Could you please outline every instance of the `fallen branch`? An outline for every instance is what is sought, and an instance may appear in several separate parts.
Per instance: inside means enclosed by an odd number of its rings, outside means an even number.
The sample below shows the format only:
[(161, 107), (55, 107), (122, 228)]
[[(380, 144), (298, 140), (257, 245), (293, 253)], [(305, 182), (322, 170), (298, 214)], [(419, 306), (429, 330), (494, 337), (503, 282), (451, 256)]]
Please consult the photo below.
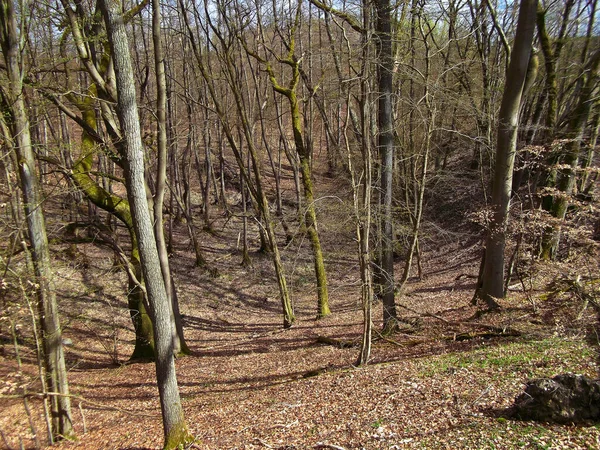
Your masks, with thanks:
[[(523, 334), (521, 332), (515, 329), (508, 327), (500, 327), (495, 325), (491, 325), (478, 322), (460, 321), (451, 321), (432, 313), (425, 312), (424, 315), (432, 317), (441, 321), (448, 325), (456, 325), (454, 326), (465, 325), (474, 326), (484, 328), (503, 336), (520, 336)], [(414, 310), (403, 305), (398, 305), (410, 311), (418, 314), (418, 312)]]
[[(503, 327), (492, 325), (476, 322), (462, 322), (464, 324), (484, 328), (503, 336), (521, 336), (523, 333), (520, 331), (513, 328), (507, 326)], [(461, 324), (461, 322), (455, 322), (454, 324)]]
[(380, 339), (393, 344), (400, 347), (412, 347), (420, 344), (426, 341), (427, 340), (415, 340), (417, 339), (410, 340), (406, 342), (399, 342), (389, 338), (383, 335), (380, 332), (376, 331), (374, 332), (378, 335), (378, 339)]
[(14, 447), (10, 446), (10, 445), (6, 436), (2, 428), (0, 428), (0, 437), (2, 437), (2, 439), (7, 449), (12, 450), (14, 450)]
[(379, 331), (375, 330), (374, 330), (378, 337), (380, 339), (393, 344), (400, 347), (403, 347), (404, 345), (400, 343), (381, 334)]
[(347, 450), (343, 447), (331, 444), (319, 443), (318, 443), (312, 448), (317, 449), (322, 449), (341, 450)]
[(359, 344), (353, 341), (340, 340), (323, 336), (317, 336), (317, 342), (319, 343), (331, 345), (337, 347), (341, 349), (355, 347)]
[(462, 341), (474, 339), (479, 338), (507, 337), (514, 337), (521, 336), (521, 333), (515, 330), (505, 331), (507, 332), (499, 331), (473, 332), (455, 333), (451, 336), (443, 336), (443, 339), (453, 341)]
[(439, 320), (444, 322), (445, 323), (450, 324), (451, 322), (438, 315), (428, 312), (426, 312), (423, 314), (405, 305), (398, 303), (397, 302), (397, 306), (398, 306), (420, 316), (423, 315), (431, 317)]
[(80, 395), (64, 394), (53, 392), (47, 392), (45, 393), (29, 393), (21, 395), (17, 394), (7, 395), (0, 395), (0, 399), (13, 399), (34, 398), (59, 397), (67, 397), (87, 404), (99, 409), (106, 410), (112, 410), (122, 412), (133, 416), (150, 417), (154, 418), (160, 416), (157, 414), (148, 414), (136, 412), (119, 407), (106, 405), (86, 399)]

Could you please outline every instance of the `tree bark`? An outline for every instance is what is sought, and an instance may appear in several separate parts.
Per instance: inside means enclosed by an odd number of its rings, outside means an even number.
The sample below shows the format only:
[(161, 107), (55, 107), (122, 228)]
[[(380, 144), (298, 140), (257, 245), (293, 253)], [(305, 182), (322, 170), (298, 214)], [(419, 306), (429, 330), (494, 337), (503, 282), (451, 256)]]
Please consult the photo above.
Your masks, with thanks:
[[(362, 139), (360, 140), (362, 157), (363, 171), (357, 177), (352, 169), (352, 161), (349, 141), (345, 139), (348, 157), (348, 165), (352, 181), (357, 244), (361, 281), (361, 295), (363, 314), (363, 328), (357, 365), (367, 365), (370, 359), (373, 327), (372, 308), (374, 296), (373, 283), (373, 276), (370, 251), (372, 215), (372, 159), (372, 147), (369, 130), (371, 122), (371, 104), (369, 78), (368, 73), (371, 48), (368, 44), (368, 36), (366, 32), (361, 35), (363, 60), (361, 70), (360, 94), (361, 132)], [(364, 27), (368, 27), (371, 15), (366, 1), (363, 7), (365, 12), (363, 19)], [(348, 126), (350, 112), (348, 107), (345, 126)], [(357, 178), (363, 182), (356, 182)], [(346, 134), (346, 127), (343, 133)]]
[[(557, 179), (556, 188), (561, 192), (552, 198), (550, 212), (556, 219), (564, 220), (569, 203), (569, 198), (576, 185), (576, 172), (579, 161), (584, 132), (594, 103), (591, 99), (596, 98), (598, 91), (598, 83), (600, 79), (600, 50), (596, 50), (586, 68), (584, 76), (585, 80), (579, 95), (577, 104), (571, 116), (566, 134), (567, 140), (562, 157), (562, 169), (557, 172)], [(553, 259), (556, 254), (560, 240), (561, 228), (558, 224), (546, 229), (542, 242), (542, 251), (540, 255), (542, 259)]]
[[(133, 222), (129, 203), (126, 199), (111, 193), (107, 191), (94, 180), (90, 174), (93, 167), (93, 157), (99, 153), (97, 146), (89, 132), (83, 130), (81, 137), (81, 149), (82, 157), (73, 164), (73, 168), (70, 172), (70, 176), (77, 188), (95, 205), (120, 220), (126, 227), (130, 238), (131, 246), (130, 260), (135, 280), (128, 271), (128, 290), (127, 295), (128, 307), (134, 328), (135, 336), (135, 345), (130, 360), (136, 360), (153, 359), (155, 354), (152, 322), (147, 311), (144, 292), (138, 284), (142, 279), (138, 243), (133, 226)], [(79, 103), (82, 119), (93, 131), (97, 131), (98, 127), (96, 111), (91, 104)], [(96, 91), (92, 86), (89, 90), (91, 94), (88, 98), (90, 103)]]
[(173, 351), (172, 326), (170, 319), (170, 308), (164, 284), (144, 186), (144, 162), (134, 79), (126, 31), (120, 4), (113, 0), (102, 0), (100, 4), (107, 28), (107, 33), (113, 58), (118, 96), (117, 111), (123, 134), (126, 154), (126, 185), (136, 234), (138, 238), (142, 270), (146, 284), (147, 295), (154, 324), (154, 334), (156, 350), (156, 370), (162, 413), (165, 443), (164, 448), (175, 448), (186, 443), (190, 438), (185, 421), (177, 384)]
[(50, 391), (55, 394), (51, 398), (52, 420), (52, 437), (56, 439), (73, 437), (68, 380), (62, 343), (61, 329), (44, 215), (42, 207), (42, 192), (37, 173), (30, 133), (30, 125), (24, 98), (23, 79), (16, 12), (12, 0), (3, 0), (0, 4), (0, 39), (9, 85), (0, 89), (4, 111), (8, 114), (14, 150), (16, 154), (27, 222), (29, 239), (33, 250), (32, 254), (38, 303), (38, 312), (41, 325), (45, 368)]
[(179, 312), (179, 306), (176, 302), (175, 287), (172, 283), (173, 279), (171, 275), (164, 231), (163, 218), (164, 195), (166, 187), (166, 177), (168, 157), (167, 148), (167, 120), (166, 116), (167, 102), (167, 88), (163, 50), (160, 27), (161, 27), (161, 13), (159, 0), (152, 0), (153, 19), (152, 24), (152, 30), (157, 91), (157, 105), (156, 109), (157, 121), (157, 139), (158, 153), (157, 176), (155, 190), (153, 210), (154, 218), (154, 229), (162, 275), (168, 299), (171, 306), (170, 311), (170, 318), (173, 326), (172, 328), (173, 350), (176, 354), (188, 354), (189, 350), (183, 337), (183, 327), (176, 327), (176, 316), (175, 311)]
[(489, 309), (497, 309), (499, 305), (496, 300), (504, 297), (504, 266), (506, 235), (509, 212), (513, 170), (517, 142), (519, 113), (524, 85), (532, 47), (532, 43), (535, 27), (537, 0), (522, 0), (520, 7), (517, 28), (503, 95), (499, 116), (495, 169), (492, 185), (492, 194), (491, 205), (493, 214), (486, 239), (486, 252), (483, 273), (483, 279), (480, 296), (486, 303)]
[(394, 62), (393, 58), (391, 32), (391, 5), (389, 0), (377, 0), (375, 4), (376, 10), (376, 31), (378, 48), (377, 75), (378, 106), (377, 121), (378, 130), (377, 135), (377, 142), (381, 168), (380, 197), (380, 212), (381, 254), (381, 290), (383, 305), (383, 326), (385, 330), (394, 329), (397, 325), (397, 317), (394, 287), (394, 239), (392, 206), (393, 200), (393, 172), (394, 150), (393, 115), (393, 103), (392, 99)]
[(294, 55), (288, 55), (289, 59), (286, 60), (292, 68), (293, 78), (288, 89), (278, 85), (273, 72), (267, 62), (267, 69), (274, 89), (288, 99), (290, 108), (295, 147), (300, 161), (300, 170), (304, 195), (306, 203), (306, 211), (304, 215), (304, 222), (313, 252), (313, 261), (317, 285), (318, 303), (317, 317), (322, 318), (330, 314), (327, 280), (322, 250), (317, 225), (317, 221), (309, 151), (304, 141), (300, 116), (300, 109), (296, 91), (299, 79), (299, 64)]
[(549, 144), (552, 140), (555, 133), (555, 128), (558, 112), (558, 94), (557, 65), (564, 43), (563, 39), (566, 32), (571, 10), (575, 3), (575, 0), (565, 0), (565, 8), (562, 17), (562, 22), (558, 38), (552, 47), (546, 26), (546, 15), (547, 11), (541, 3), (537, 6), (536, 21), (542, 52), (544, 56), (544, 61), (546, 74), (545, 81), (545, 89), (547, 105), (547, 110), (545, 122), (544, 141)]

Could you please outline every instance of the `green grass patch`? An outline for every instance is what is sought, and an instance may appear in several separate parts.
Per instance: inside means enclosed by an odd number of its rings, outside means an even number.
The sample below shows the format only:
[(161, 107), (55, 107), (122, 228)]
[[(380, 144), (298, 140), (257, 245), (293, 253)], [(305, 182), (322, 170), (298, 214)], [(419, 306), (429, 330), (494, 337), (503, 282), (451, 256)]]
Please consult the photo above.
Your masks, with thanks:
[(428, 358), (422, 361), (422, 367), (419, 372), (419, 376), (431, 376), (444, 373), (450, 373), (459, 369), (484, 370), (492, 368), (510, 370), (514, 369), (542, 367), (552, 366), (556, 372), (567, 371), (573, 371), (576, 366), (592, 361), (595, 357), (595, 353), (593, 349), (583, 342), (553, 337), (541, 340), (524, 340), (482, 347), (462, 353), (455, 353)]

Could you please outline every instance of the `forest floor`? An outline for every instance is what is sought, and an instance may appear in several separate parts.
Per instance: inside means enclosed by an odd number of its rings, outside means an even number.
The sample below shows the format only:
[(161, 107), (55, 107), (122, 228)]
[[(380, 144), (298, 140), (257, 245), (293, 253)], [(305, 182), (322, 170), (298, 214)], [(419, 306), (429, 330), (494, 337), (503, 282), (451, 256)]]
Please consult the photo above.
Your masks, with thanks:
[[(501, 417), (529, 379), (573, 372), (598, 378), (600, 367), (597, 317), (568, 284), (579, 274), (598, 271), (598, 255), (585, 248), (576, 259), (550, 265), (522, 263), (499, 313), (486, 313), (471, 304), (479, 265), (481, 242), (475, 235), (440, 235), (429, 229), (429, 240), (423, 240), (423, 281), (412, 277), (397, 298), (403, 325), (398, 333), (383, 337), (376, 333), (369, 366), (355, 368), (362, 327), (359, 278), (349, 210), (332, 197), (321, 226), (329, 280), (332, 316), (316, 321), (316, 298), (308, 241), (299, 237), (282, 252), (298, 320), (291, 329), (283, 330), (280, 303), (269, 256), (253, 253), (253, 266), (244, 268), (236, 244), (241, 227), (238, 220), (219, 216), (213, 224), (215, 234), (202, 233), (203, 250), (213, 272), (196, 268), (183, 223), (178, 225), (172, 263), (191, 354), (177, 360), (177, 375), (188, 426), (195, 438), (194, 449), (362, 449), (437, 448), (443, 449), (600, 448), (600, 425), (569, 426), (517, 421)], [(127, 363), (133, 347), (133, 334), (126, 302), (126, 277), (113, 263), (111, 251), (89, 244), (53, 246), (66, 345), (76, 442), (61, 442), (56, 449), (134, 449), (161, 448), (162, 426), (153, 363)], [(0, 357), (0, 448), (35, 448), (33, 428), (42, 442), (45, 438), (41, 399), (34, 395), (26, 403), (15, 394), (39, 391), (35, 347), (27, 331), (28, 311), (15, 311), (20, 368), (17, 363), (7, 320), (3, 323)], [(319, 342), (321, 336), (344, 342), (343, 348)], [(376, 330), (381, 325), (381, 303), (374, 304)], [(403, 262), (399, 257), (396, 269), (400, 274)]]

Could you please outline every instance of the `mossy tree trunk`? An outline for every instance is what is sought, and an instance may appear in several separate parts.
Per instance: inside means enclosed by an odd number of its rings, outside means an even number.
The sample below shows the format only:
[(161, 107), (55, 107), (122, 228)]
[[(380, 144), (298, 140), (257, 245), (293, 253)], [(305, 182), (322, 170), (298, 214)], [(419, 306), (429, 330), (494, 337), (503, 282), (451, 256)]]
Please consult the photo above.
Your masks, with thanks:
[[(564, 44), (564, 38), (570, 18), (570, 13), (575, 3), (574, 0), (567, 0), (564, 4), (562, 20), (557, 37), (553, 43), (546, 27), (546, 18), (548, 10), (540, 3), (537, 8), (536, 21), (540, 45), (544, 58), (545, 80), (544, 89), (542, 97), (546, 105), (546, 113), (542, 138), (542, 143), (550, 148), (558, 130), (556, 128), (558, 112), (558, 81), (557, 66)], [(546, 162), (547, 166), (544, 170), (541, 186), (550, 190), (557, 188), (559, 176), (555, 166), (560, 162), (561, 156), (560, 152), (553, 152)], [(543, 237), (539, 256), (543, 259), (553, 258), (558, 242), (555, 238), (554, 227), (548, 226)], [(554, 199), (552, 195), (543, 195), (541, 203), (542, 208), (554, 215), (553, 209)]]
[[(559, 192), (552, 197), (552, 203), (550, 209), (551, 215), (560, 221), (564, 220), (569, 205), (570, 197), (576, 185), (581, 146), (584, 139), (584, 134), (594, 102), (590, 100), (598, 96), (600, 76), (600, 50), (596, 50), (590, 59), (582, 75), (585, 79), (574, 110), (570, 115), (571, 119), (568, 124), (568, 128), (566, 132), (566, 141), (561, 158), (561, 169), (556, 172), (556, 188)], [(561, 228), (559, 224), (548, 227), (542, 240), (542, 250), (540, 255), (542, 259), (554, 259), (560, 240)]]
[(304, 218), (305, 227), (310, 241), (313, 254), (313, 261), (317, 285), (318, 303), (317, 317), (322, 318), (330, 314), (327, 279), (318, 229), (310, 160), (310, 151), (305, 145), (303, 137), (299, 106), (296, 91), (299, 73), (299, 62), (292, 56), (289, 60), (292, 64), (294, 77), (288, 89), (280, 86), (276, 80), (272, 71), (268, 69), (274, 89), (288, 98), (292, 117), (292, 124), (295, 144), (300, 163), (300, 171), (304, 197), (306, 204)]
[(133, 227), (130, 231), (130, 235), (133, 246), (130, 258), (132, 269), (132, 273), (128, 273), (128, 292), (127, 296), (130, 315), (134, 327), (135, 337), (135, 342), (134, 349), (130, 357), (131, 361), (142, 360), (153, 360), (155, 357), (155, 352), (154, 329), (151, 317), (148, 313), (147, 303), (144, 291), (139, 283), (143, 278), (139, 256), (139, 251)]
[[(132, 268), (132, 273), (128, 273), (128, 291), (127, 295), (128, 307), (134, 328), (135, 336), (135, 344), (131, 359), (154, 359), (154, 342), (152, 321), (147, 312), (144, 293), (139, 284), (143, 279), (140, 264), (138, 244), (134, 231), (129, 202), (124, 198), (107, 191), (94, 180), (90, 174), (93, 169), (94, 158), (98, 155), (99, 147), (90, 133), (84, 129), (81, 139), (81, 158), (74, 163), (70, 176), (74, 183), (92, 203), (116, 217), (124, 224), (128, 231), (131, 243), (130, 261)], [(90, 99), (94, 98), (95, 90), (93, 85), (90, 89), (90, 95), (85, 102), (76, 102), (81, 112), (83, 120), (92, 131), (97, 131), (97, 120), (96, 111)], [(71, 99), (74, 103), (77, 99)]]
[(589, 195), (593, 190), (595, 182), (598, 176), (598, 173), (591, 170), (593, 163), (595, 154), (595, 150), (600, 130), (600, 104), (596, 104), (596, 111), (590, 125), (591, 133), (590, 137), (583, 160), (581, 164), (581, 169), (584, 171), (578, 184), (578, 191)]
[[(111, 74), (110, 52), (107, 45), (104, 29), (100, 26), (81, 28), (81, 24), (90, 19), (82, 16), (83, 9), (72, 8), (67, 0), (60, 0), (68, 18), (77, 52), (83, 70), (89, 74), (89, 84), (85, 95), (78, 94), (76, 90), (68, 89), (75, 80), (71, 73), (72, 69), (68, 64), (64, 64), (68, 93), (62, 95), (80, 112), (78, 116), (62, 102), (59, 95), (44, 91), (45, 95), (65, 114), (79, 125), (82, 131), (80, 159), (73, 163), (72, 170), (67, 172), (75, 184), (92, 203), (117, 218), (127, 227), (131, 240), (131, 252), (128, 263), (132, 267), (128, 274), (129, 281), (128, 292), (128, 304), (136, 335), (136, 344), (131, 359), (154, 358), (153, 330), (144, 294), (139, 285), (143, 280), (140, 265), (137, 241), (134, 234), (129, 202), (125, 199), (103, 188), (93, 177), (95, 159), (101, 157), (103, 150), (120, 168), (124, 166), (122, 156), (107, 148), (111, 139), (118, 152), (122, 152), (121, 132), (110, 103), (115, 103), (116, 97), (114, 83)], [(124, 14), (125, 24), (132, 19), (149, 0), (145, 0)], [(171, 317), (175, 324), (180, 323), (180, 317), (178, 306), (174, 300)], [(186, 350), (182, 326), (176, 326), (178, 341), (182, 342), (182, 350)], [(103, 122), (108, 136), (103, 136), (99, 128)], [(96, 58), (89, 58), (92, 53), (96, 54)], [(63, 55), (65, 62), (69, 59)]]
[(310, 148), (305, 144), (299, 103), (297, 95), (297, 90), (300, 77), (300, 61), (295, 54), (295, 33), (299, 25), (302, 2), (297, 5), (295, 21), (290, 32), (290, 40), (285, 44), (288, 49), (287, 55), (279, 61), (291, 68), (292, 75), (287, 87), (282, 86), (278, 81), (270, 63), (266, 61), (257, 54), (247, 49), (248, 53), (265, 65), (270, 80), (274, 90), (288, 99), (291, 114), (294, 142), (300, 163), (299, 167), (302, 181), (302, 185), (305, 202), (304, 224), (310, 241), (313, 254), (313, 261), (317, 285), (318, 303), (317, 317), (321, 318), (330, 314), (327, 280), (321, 244), (318, 230), (312, 177)]
[(570, 18), (570, 13), (575, 3), (575, 0), (566, 0), (564, 4), (564, 8), (561, 25), (557, 39), (553, 46), (546, 27), (546, 17), (547, 11), (541, 2), (537, 6), (536, 21), (541, 49), (544, 56), (545, 78), (545, 82), (544, 91), (547, 108), (543, 134), (545, 143), (550, 143), (554, 137), (558, 111), (558, 83), (557, 64), (560, 57), (564, 43), (564, 38)]

